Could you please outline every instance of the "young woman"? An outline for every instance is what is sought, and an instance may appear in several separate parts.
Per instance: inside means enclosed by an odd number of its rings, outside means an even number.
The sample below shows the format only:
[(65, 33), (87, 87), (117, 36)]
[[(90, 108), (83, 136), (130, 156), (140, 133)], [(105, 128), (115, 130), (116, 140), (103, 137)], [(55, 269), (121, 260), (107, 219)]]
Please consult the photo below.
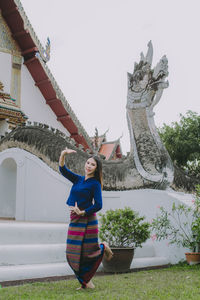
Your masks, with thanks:
[(98, 242), (98, 222), (96, 216), (96, 212), (102, 208), (102, 164), (96, 155), (88, 159), (85, 164), (85, 176), (77, 175), (65, 167), (65, 155), (68, 155), (72, 153), (76, 153), (76, 151), (67, 148), (62, 151), (59, 160), (59, 169), (62, 175), (73, 183), (70, 194), (67, 201), (71, 211), (70, 218), (70, 222), (68, 230), (66, 254), (67, 260), (70, 266), (73, 270), (77, 278), (81, 284), (81, 288), (93, 288), (95, 287), (91, 280), (102, 260), (104, 253), (106, 259), (110, 260), (113, 254), (108, 245), (104, 242), (99, 245)]

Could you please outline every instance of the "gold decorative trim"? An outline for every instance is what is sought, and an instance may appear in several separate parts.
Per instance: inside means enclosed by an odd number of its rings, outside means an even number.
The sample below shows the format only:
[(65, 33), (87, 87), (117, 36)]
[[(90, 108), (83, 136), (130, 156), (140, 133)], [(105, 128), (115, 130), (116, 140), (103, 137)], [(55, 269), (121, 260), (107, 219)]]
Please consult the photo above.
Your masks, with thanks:
[[(7, 120), (7, 123), (11, 125), (9, 126), (15, 127), (19, 124), (25, 124), (27, 119), (26, 115), (24, 114), (16, 104), (14, 100), (15, 99), (12, 99), (10, 95), (3, 92), (4, 86), (2, 82), (0, 82), (0, 120)], [(21, 71), (16, 69), (16, 70), (14, 71), (19, 72)]]
[(18, 124), (25, 124), (27, 119), (23, 114), (21, 111), (13, 111), (9, 109), (0, 108), (0, 118), (1, 120), (6, 119), (8, 123), (13, 124), (14, 126)]
[(11, 99), (10, 94), (5, 93), (3, 92), (4, 88), (4, 86), (2, 82), (0, 82), (0, 98), (2, 98), (4, 102), (5, 100), (6, 102), (6, 99), (10, 100)]
[(1, 81), (0, 83), (0, 90), (3, 91), (4, 87), (3, 83)]

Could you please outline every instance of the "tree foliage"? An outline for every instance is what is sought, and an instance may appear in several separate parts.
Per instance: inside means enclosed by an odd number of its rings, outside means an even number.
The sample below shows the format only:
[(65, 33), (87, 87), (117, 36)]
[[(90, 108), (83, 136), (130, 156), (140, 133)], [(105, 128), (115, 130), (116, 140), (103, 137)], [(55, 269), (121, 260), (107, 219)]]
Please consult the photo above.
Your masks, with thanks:
[(169, 125), (164, 124), (162, 128), (159, 129), (159, 133), (162, 140), (166, 148), (167, 149), (172, 160), (177, 163), (177, 165), (181, 167), (186, 166), (188, 161), (200, 160), (200, 116), (195, 112), (187, 111), (186, 116), (180, 115), (180, 122), (174, 122)]

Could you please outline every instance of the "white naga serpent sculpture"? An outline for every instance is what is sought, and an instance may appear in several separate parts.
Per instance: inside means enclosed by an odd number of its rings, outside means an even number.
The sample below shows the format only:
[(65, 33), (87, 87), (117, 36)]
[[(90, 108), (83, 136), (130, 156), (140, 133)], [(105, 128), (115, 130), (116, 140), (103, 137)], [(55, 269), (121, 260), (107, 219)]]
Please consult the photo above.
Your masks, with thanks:
[[(163, 89), (168, 87), (168, 81), (165, 80), (168, 75), (168, 62), (166, 56), (163, 56), (153, 70), (151, 67), (152, 63), (153, 51), (152, 43), (149, 41), (147, 55), (145, 57), (142, 52), (139, 64), (135, 63), (133, 74), (128, 73), (127, 117), (128, 124), (130, 135), (130, 142), (131, 148), (128, 156), (115, 161), (107, 161), (103, 160), (104, 180), (104, 189), (109, 190), (123, 190), (145, 188), (151, 188), (164, 189), (172, 183), (174, 175), (174, 168), (168, 153), (161, 141), (154, 123), (154, 115), (153, 108), (159, 101), (163, 93)], [(67, 156), (67, 166), (79, 174), (83, 168), (83, 164), (89, 155), (88, 151), (84, 152), (81, 148), (76, 146), (74, 141), (57, 130), (49, 129), (47, 125), (29, 125), (22, 127), (18, 127), (1, 139), (0, 144), (0, 152), (7, 148), (16, 147), (21, 148), (30, 152), (39, 157), (52, 168), (58, 171), (58, 158), (61, 150), (66, 146), (77, 150), (78, 155), (76, 157)]]

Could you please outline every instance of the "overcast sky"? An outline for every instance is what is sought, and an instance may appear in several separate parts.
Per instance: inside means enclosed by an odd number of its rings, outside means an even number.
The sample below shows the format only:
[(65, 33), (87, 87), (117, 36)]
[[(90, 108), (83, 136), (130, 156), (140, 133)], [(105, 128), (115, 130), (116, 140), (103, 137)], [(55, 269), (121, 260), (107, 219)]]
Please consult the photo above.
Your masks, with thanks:
[(99, 134), (104, 133), (109, 127), (108, 140), (115, 140), (123, 134), (121, 141), (123, 152), (129, 151), (129, 136), (126, 118), (127, 72), (132, 73), (135, 61), (139, 62), (141, 51), (146, 55), (148, 41), (152, 40), (154, 50), (153, 63), (153, 68), (162, 56), (166, 54), (169, 66), (169, 87), (164, 90), (162, 98), (155, 108), (155, 121), (157, 126), (162, 126), (163, 123), (169, 124), (174, 121), (178, 121), (180, 113), (185, 114), (188, 109), (200, 113), (200, 97), (199, 93), (200, 79), (200, 19), (199, 15), (200, 9), (200, 0), (194, 0), (90, 0), (21, 0), (22, 4), (35, 31), (44, 46), (48, 35), (51, 41), (51, 58), (48, 65), (61, 89), (76, 115), (89, 135), (94, 135), (95, 127), (99, 129)]

